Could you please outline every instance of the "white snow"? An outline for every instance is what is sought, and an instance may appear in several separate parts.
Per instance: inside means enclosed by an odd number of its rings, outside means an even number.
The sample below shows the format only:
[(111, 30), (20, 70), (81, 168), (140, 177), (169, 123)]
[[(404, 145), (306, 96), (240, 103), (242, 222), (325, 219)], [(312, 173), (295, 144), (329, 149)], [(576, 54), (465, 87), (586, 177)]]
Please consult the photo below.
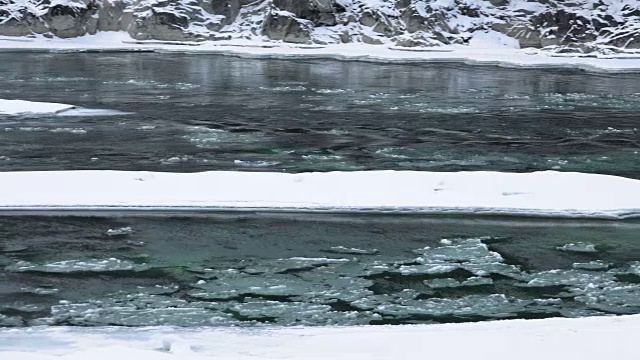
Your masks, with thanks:
[(640, 315), (615, 317), (599, 317), (567, 319), (521, 320), (439, 325), (294, 328), (135, 328), (83, 328), (53, 327), (10, 329), (0, 330), (0, 359), (12, 360), (142, 359), (146, 360), (165, 359), (195, 360), (200, 359), (238, 360), (251, 359), (311, 360), (316, 359), (350, 360), (357, 359), (404, 359), (425, 357), (437, 359), (450, 359), (533, 360), (562, 358), (588, 360), (637, 358), (636, 336), (640, 331)]
[(82, 171), (0, 172), (0, 210), (124, 209), (225, 210), (327, 211), (339, 212), (362, 211), (508, 214), (571, 217), (620, 218), (640, 216), (640, 180), (604, 175), (548, 171), (528, 173), (384, 171), (366, 171), (293, 174), (217, 171), (197, 173), (176, 173), (109, 171)]
[(38, 102), (19, 100), (10, 100), (0, 99), (0, 115), (38, 114), (54, 114), (75, 108), (72, 105), (56, 103)]
[(100, 50), (105, 51), (128, 50), (191, 53), (222, 54), (256, 58), (312, 58), (402, 63), (413, 62), (458, 62), (470, 64), (496, 65), (510, 67), (548, 67), (573, 68), (601, 72), (617, 72), (640, 71), (640, 54), (593, 54), (589, 56), (568, 56), (564, 54), (554, 54), (531, 48), (517, 49), (512, 41), (504, 37), (495, 36), (490, 34), (476, 35), (475, 46), (454, 45), (437, 47), (403, 49), (399, 47), (387, 45), (371, 45), (358, 43), (344, 44), (314, 45), (313, 46), (239, 39), (215, 41), (196, 42), (135, 41), (125, 32), (101, 32), (96, 34), (71, 39), (49, 38), (42, 36), (35, 36), (31, 38), (0, 37), (0, 51), (15, 50), (70, 51)]

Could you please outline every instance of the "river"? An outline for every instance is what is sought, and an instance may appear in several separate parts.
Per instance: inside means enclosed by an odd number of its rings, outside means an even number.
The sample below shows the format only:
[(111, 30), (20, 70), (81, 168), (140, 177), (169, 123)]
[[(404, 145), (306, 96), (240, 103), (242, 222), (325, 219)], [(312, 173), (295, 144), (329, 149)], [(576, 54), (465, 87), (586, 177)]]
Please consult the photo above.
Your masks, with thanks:
[[(360, 215), (243, 212), (229, 213), (203, 212), (43, 212), (39, 213), (5, 213), (0, 216), (0, 326), (61, 325), (146, 325), (215, 326), (400, 324), (640, 313), (640, 224), (637, 220), (591, 221), (476, 216)], [(381, 169), (439, 171), (489, 170), (519, 172), (547, 170), (594, 172), (640, 179), (640, 82), (637, 74), (597, 74), (567, 70), (512, 69), (444, 64), (397, 65), (313, 60), (264, 60), (205, 55), (133, 53), (4, 53), (0, 53), (0, 98), (66, 103), (106, 111), (56, 115), (0, 116), (0, 171), (100, 169), (182, 172), (224, 170), (288, 172)]]

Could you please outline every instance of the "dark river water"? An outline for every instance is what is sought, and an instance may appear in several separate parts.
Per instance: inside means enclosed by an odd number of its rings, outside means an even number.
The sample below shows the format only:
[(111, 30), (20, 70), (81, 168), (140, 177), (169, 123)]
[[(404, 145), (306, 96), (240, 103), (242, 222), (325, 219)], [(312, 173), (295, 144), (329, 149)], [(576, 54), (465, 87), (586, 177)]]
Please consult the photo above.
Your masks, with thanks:
[(221, 56), (119, 53), (103, 54), (0, 53), (0, 98), (69, 103), (88, 108), (118, 110), (130, 114), (107, 116), (52, 116), (14, 117), (0, 116), (0, 170), (109, 169), (185, 172), (216, 170), (287, 171), (386, 169), (443, 171), (476, 170), (529, 171), (551, 169), (615, 174), (640, 179), (640, 74), (606, 75), (564, 70), (531, 70), (435, 64), (397, 65), (328, 61), (247, 60)]
[[(59, 325), (147, 325), (214, 326), (400, 324), (473, 321), (514, 318), (569, 317), (640, 313), (640, 221), (593, 221), (448, 216), (228, 213), (43, 213), (0, 213), (0, 326)], [(289, 172), (376, 169), (447, 171), (472, 170), (529, 171), (550, 169), (601, 173), (640, 178), (640, 74), (605, 75), (565, 70), (530, 70), (434, 64), (394, 65), (329, 61), (251, 60), (217, 56), (128, 53), (78, 54), (0, 53), (0, 98), (65, 103), (108, 112), (39, 116), (0, 116), (0, 171), (102, 169), (190, 172), (210, 170), (275, 171)]]

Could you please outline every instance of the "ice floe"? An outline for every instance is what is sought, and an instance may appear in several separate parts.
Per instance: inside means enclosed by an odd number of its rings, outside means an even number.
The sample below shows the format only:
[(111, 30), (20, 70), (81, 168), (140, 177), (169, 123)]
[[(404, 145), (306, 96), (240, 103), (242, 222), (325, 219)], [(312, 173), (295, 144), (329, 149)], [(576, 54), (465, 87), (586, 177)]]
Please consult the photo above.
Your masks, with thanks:
[[(104, 116), (125, 115), (129, 113), (114, 110), (104, 109), (88, 109), (68, 104), (44, 102), (38, 102), (22, 100), (12, 100), (0, 99), (0, 115), (9, 115), (13, 116), (18, 115), (45, 115), (68, 116)], [(51, 130), (54, 132), (80, 132), (85, 133), (84, 129), (72, 129), (62, 128)]]
[(12, 115), (35, 114), (53, 114), (60, 113), (67, 110), (73, 109), (74, 105), (62, 104), (58, 103), (36, 102), (21, 100), (10, 100), (0, 99), (0, 115)]
[[(497, 214), (596, 218), (624, 218), (640, 216), (640, 191), (640, 181), (616, 176), (548, 171), (528, 173), (467, 172), (373, 171), (310, 173), (291, 174), (266, 172), (262, 173), (217, 171), (198, 173), (164, 173), (163, 172), (92, 171), (0, 172), (0, 210), (116, 209), (123, 210), (173, 209), (178, 210), (246, 210), (349, 212), (451, 213), (474, 214)], [(561, 250), (576, 251), (578, 245), (569, 245)]]

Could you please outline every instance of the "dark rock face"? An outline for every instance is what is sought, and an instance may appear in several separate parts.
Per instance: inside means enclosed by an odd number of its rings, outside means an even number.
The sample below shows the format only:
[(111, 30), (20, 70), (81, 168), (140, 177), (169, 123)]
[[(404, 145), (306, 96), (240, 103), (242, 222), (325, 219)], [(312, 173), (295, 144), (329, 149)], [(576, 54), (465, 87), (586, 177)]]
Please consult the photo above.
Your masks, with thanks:
[(561, 52), (624, 52), (640, 48), (640, 1), (613, 0), (485, 0), (481, 1), (457, 0), (167, 0), (0, 0), (0, 35), (27, 36), (34, 34), (62, 37), (73, 37), (103, 31), (127, 31), (136, 40), (195, 41), (229, 39), (251, 39), (255, 41), (281, 41), (295, 43), (317, 43), (321, 44), (357, 42), (414, 47), (441, 46), (451, 44), (467, 44), (479, 33), (512, 38), (522, 47), (532, 47)]

